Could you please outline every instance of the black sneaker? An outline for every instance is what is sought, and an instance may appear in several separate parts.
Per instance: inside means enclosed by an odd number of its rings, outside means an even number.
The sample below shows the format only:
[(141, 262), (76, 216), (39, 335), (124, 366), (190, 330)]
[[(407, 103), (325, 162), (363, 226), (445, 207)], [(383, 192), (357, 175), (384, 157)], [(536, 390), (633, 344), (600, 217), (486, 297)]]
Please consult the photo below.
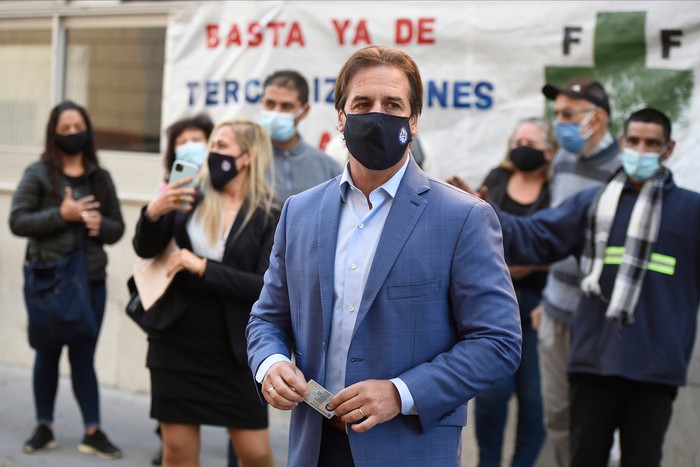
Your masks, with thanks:
[(46, 425), (40, 424), (35, 429), (31, 437), (24, 443), (23, 450), (25, 453), (36, 454), (44, 452), (49, 449), (53, 449), (58, 446), (55, 440), (52, 430)]
[(162, 465), (163, 451), (162, 447), (157, 450), (157, 451), (154, 455), (151, 460), (151, 464), (154, 465), (158, 466)]
[(78, 449), (81, 453), (90, 454), (94, 454), (103, 459), (117, 459), (123, 456), (120, 449), (111, 443), (104, 433), (98, 429), (91, 435), (85, 435), (81, 443), (79, 444)]

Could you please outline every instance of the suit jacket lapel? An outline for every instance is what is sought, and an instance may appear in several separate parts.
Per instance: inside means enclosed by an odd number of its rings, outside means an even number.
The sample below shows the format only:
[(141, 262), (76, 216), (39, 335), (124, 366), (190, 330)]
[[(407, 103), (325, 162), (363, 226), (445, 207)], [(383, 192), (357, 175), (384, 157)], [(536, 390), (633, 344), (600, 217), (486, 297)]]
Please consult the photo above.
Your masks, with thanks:
[(334, 270), (335, 256), (342, 200), (340, 195), (338, 182), (328, 185), (323, 195), (320, 208), (317, 212), (317, 224), (318, 260), (319, 282), (324, 334), (325, 343), (329, 341), (333, 308), (334, 280)]
[(391, 269), (427, 205), (427, 201), (420, 195), (429, 189), (429, 182), (426, 174), (419, 169), (415, 162), (411, 159), (403, 178), (399, 186), (380, 238), (364, 290), (360, 308), (353, 333), (358, 329), (384, 283)]

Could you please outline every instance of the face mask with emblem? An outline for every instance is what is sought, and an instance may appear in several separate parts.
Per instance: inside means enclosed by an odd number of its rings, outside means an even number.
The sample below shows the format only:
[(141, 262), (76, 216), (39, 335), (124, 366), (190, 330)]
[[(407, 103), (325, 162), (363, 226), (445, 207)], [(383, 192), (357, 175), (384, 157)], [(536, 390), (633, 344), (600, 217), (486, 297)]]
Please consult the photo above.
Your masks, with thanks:
[(347, 114), (344, 129), (344, 136), (348, 150), (357, 161), (365, 167), (371, 170), (385, 170), (397, 164), (404, 155), (408, 146), (412, 139), (410, 129), (409, 117), (405, 117), (373, 112), (362, 114)]
[(235, 163), (235, 160), (243, 156), (246, 152), (245, 151), (237, 156), (226, 155), (214, 152), (209, 153), (207, 161), (211, 183), (213, 188), (220, 191), (232, 180), (239, 174), (238, 170)]

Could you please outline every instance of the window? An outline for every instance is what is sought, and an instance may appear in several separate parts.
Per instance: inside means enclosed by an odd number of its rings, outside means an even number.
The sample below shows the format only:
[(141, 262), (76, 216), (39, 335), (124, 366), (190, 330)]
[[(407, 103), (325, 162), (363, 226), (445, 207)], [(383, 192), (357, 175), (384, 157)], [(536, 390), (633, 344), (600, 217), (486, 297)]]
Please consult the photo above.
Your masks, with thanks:
[(163, 71), (164, 63), (165, 28), (130, 28), (67, 29), (67, 55), (65, 97), (85, 106), (90, 114), (95, 132), (97, 148), (122, 151), (159, 152)]
[(0, 100), (2, 107), (0, 114), (0, 146), (10, 146), (42, 147), (44, 143), (45, 127), (51, 105), (51, 30), (18, 29), (18, 30), (0, 30)]

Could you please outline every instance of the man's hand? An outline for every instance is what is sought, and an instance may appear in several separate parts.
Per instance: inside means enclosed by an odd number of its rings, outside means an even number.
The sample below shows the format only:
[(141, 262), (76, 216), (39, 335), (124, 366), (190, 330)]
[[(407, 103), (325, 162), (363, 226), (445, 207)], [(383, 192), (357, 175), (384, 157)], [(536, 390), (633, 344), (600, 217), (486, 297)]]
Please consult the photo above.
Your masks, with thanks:
[(482, 186), (478, 191), (474, 190), (468, 183), (458, 176), (453, 176), (446, 179), (446, 182), (472, 195), (480, 198), (485, 201), (488, 201), (488, 189), (486, 186)]
[(401, 412), (401, 402), (399, 392), (390, 380), (367, 380), (352, 385), (342, 390), (332, 398), (330, 404), (334, 408), (335, 414), (340, 417), (343, 422), (350, 424), (354, 431), (360, 433), (368, 431), (376, 425), (392, 419)]
[(294, 364), (287, 362), (278, 362), (270, 367), (265, 376), (262, 383), (262, 388), (264, 397), (272, 407), (283, 410), (289, 410), (294, 408), (300, 403), (304, 401), (304, 398), (307, 394), (306, 379), (300, 370)]
[(533, 330), (538, 331), (541, 320), (542, 314), (544, 310), (544, 305), (545, 304), (541, 303), (533, 309), (530, 313), (531, 322), (531, 326)]

